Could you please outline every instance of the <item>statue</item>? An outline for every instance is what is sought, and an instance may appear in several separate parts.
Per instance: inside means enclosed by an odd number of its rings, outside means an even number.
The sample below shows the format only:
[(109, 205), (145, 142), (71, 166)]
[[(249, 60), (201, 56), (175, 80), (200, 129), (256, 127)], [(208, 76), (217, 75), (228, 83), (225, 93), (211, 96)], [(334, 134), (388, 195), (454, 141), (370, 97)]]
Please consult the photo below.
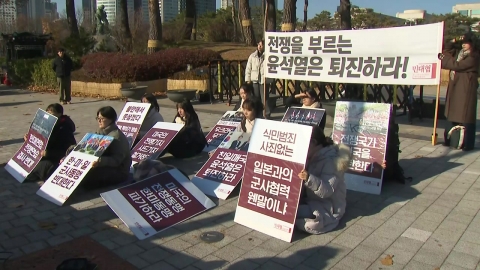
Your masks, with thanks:
[(107, 13), (105, 11), (105, 7), (106, 6), (102, 5), (100, 7), (99, 6), (95, 15), (96, 21), (96, 33), (102, 35), (107, 34), (107, 33), (109, 29), (109, 25), (107, 17)]

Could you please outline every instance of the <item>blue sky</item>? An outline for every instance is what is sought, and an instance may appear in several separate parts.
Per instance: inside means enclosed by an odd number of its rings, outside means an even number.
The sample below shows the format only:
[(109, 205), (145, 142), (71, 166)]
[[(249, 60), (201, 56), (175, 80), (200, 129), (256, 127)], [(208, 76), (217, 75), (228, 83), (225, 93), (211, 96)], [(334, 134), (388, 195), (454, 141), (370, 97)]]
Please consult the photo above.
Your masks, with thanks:
[[(377, 12), (393, 16), (398, 12), (402, 12), (408, 9), (423, 9), (430, 13), (450, 13), (452, 10), (452, 6), (461, 3), (480, 3), (480, 0), (351, 0), (352, 4), (362, 7), (372, 8)], [(327, 10), (333, 13), (340, 2), (339, 0), (309, 0), (309, 19), (323, 10)], [(299, 18), (303, 18), (303, 9), (304, 1), (300, 0), (297, 0), (297, 13)], [(58, 3), (58, 11), (61, 13), (65, 8), (65, 0), (52, 1)], [(283, 0), (278, 0), (279, 9), (283, 9)], [(81, 7), (81, 0), (76, 0), (76, 5)], [(217, 7), (220, 7), (220, 0), (217, 0)]]

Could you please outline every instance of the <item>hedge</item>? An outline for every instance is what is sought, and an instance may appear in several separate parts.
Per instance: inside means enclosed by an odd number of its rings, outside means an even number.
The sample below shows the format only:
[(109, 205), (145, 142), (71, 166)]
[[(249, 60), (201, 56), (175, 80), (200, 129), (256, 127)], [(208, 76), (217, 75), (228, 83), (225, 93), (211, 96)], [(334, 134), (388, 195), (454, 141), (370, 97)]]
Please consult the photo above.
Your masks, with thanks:
[(168, 77), (177, 72), (186, 70), (188, 64), (192, 65), (193, 68), (206, 65), (211, 61), (221, 59), (220, 53), (211, 50), (201, 49), (189, 49), (171, 48), (148, 55), (142, 54), (126, 54), (102, 52), (90, 54), (83, 57), (81, 61), (84, 75), (94, 80), (103, 81), (118, 82), (149, 81)]

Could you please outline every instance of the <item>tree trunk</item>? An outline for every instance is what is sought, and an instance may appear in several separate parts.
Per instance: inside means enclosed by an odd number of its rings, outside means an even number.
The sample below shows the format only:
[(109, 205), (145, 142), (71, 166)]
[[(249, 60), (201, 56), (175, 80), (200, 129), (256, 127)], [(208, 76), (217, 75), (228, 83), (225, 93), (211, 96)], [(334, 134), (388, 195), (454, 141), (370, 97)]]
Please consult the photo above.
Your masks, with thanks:
[(231, 12), (233, 28), (233, 42), (237, 42), (238, 38), (237, 40), (237, 26), (236, 13), (235, 0), (232, 0), (232, 8)]
[(197, 15), (195, 12), (194, 22), (192, 30), (191, 40), (196, 41), (197, 33)]
[(75, 5), (74, 0), (66, 0), (66, 7), (67, 19), (70, 30), (71, 35), (74, 36), (78, 37), (79, 35), (79, 31), (77, 22), (76, 18)]
[(249, 1), (247, 0), (239, 0), (239, 12), (241, 19), (242, 26), (244, 37), (245, 42), (247, 46), (255, 46), (256, 42), (250, 13)]
[(120, 5), (119, 20), (117, 20), (117, 23), (120, 23), (120, 27), (121, 31), (122, 39), (124, 42), (126, 51), (131, 52), (132, 46), (132, 37), (129, 25), (128, 17), (127, 0), (120, 0), (119, 3)]
[(351, 10), (351, 5), (350, 0), (340, 0), (340, 11), (339, 11), (341, 22), (341, 29), (344, 30), (351, 30), (352, 28), (351, 15), (350, 8)]
[(296, 28), (296, 0), (284, 0), (284, 10), (282, 27), (282, 31), (285, 32), (294, 32)]
[(307, 23), (308, 19), (307, 15), (308, 9), (308, 0), (305, 0), (304, 11), (304, 19), (302, 31), (305, 32), (307, 31)]
[(195, 18), (196, 10), (195, 1), (193, 0), (186, 0), (185, 20), (184, 30), (183, 39), (188, 40), (191, 38), (194, 27)]
[(138, 29), (142, 24), (144, 20), (143, 15), (142, 8), (141, 4), (142, 6), (141, 0), (134, 0), (134, 10), (133, 17), (134, 15), (133, 21), (134, 25), (134, 29)]
[(276, 16), (277, 12), (275, 4), (275, 0), (266, 0), (267, 18), (266, 27), (266, 31), (271, 32), (276, 32)]
[(160, 50), (162, 37), (162, 27), (160, 14), (159, 7), (159, 0), (149, 0), (148, 4), (149, 10), (149, 38), (147, 48), (147, 53), (150, 54)]

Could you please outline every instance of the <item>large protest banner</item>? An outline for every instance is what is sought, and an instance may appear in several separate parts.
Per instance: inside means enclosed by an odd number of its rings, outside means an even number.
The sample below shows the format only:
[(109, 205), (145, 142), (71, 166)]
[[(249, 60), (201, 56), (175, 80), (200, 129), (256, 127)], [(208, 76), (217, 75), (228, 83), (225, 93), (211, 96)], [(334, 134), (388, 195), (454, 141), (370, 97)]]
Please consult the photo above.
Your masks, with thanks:
[(349, 169), (345, 174), (345, 179), (348, 190), (352, 190), (374, 194), (380, 194), (382, 186), (383, 169), (381, 165), (385, 157), (387, 138), (391, 108), (390, 104), (379, 103), (353, 102), (338, 101), (336, 105), (332, 135), (332, 138), (335, 143), (342, 143), (351, 147), (353, 156)]
[(322, 121), (323, 117), (326, 117), (324, 109), (315, 108), (293, 107), (289, 107), (282, 118), (282, 122), (286, 122), (300, 124), (314, 126), (312, 125), (320, 126)]
[(243, 117), (243, 112), (235, 111), (227, 111), (216, 124), (207, 135), (206, 138), (208, 144), (203, 151), (208, 152), (217, 148), (224, 139), (226, 135), (230, 132), (235, 130), (239, 126), (241, 121)]
[(407, 27), (400, 27), (376, 29), (308, 32), (267, 32), (265, 39), (265, 76), (269, 78), (278, 78), (296, 80), (305, 80), (306, 75), (309, 81), (316, 81), (346, 83), (404, 85), (438, 85), (440, 81), (440, 62), (437, 55), (442, 51), (443, 35), (443, 23), (436, 23)]
[(292, 237), (301, 190), (303, 181), (297, 175), (304, 169), (311, 137), (312, 127), (303, 125), (260, 119), (256, 119), (254, 128), (251, 137), (243, 179), (234, 221), (250, 228), (285, 241), (290, 242)]
[(216, 205), (180, 172), (176, 168), (151, 177), (136, 183), (101, 194), (102, 197), (109, 206), (133, 233), (141, 240), (149, 237), (157, 233), (175, 225), (215, 206)]
[(149, 103), (127, 102), (119, 116), (116, 123), (118, 127), (124, 134), (127, 138), (131, 148), (140, 130), (140, 128), (146, 116), (151, 105)]
[(95, 161), (97, 161), (109, 146), (114, 138), (109, 136), (105, 136), (91, 133), (87, 133), (68, 156), (66, 157), (55, 171), (36, 193), (38, 195), (60, 206), (64, 204), (80, 183), (92, 167), (91, 164)]
[(38, 109), (32, 123), (26, 136), (27, 139), (20, 148), (5, 166), (5, 170), (9, 172), (16, 180), (22, 183), (40, 161), (42, 157), (42, 152), (46, 150), (49, 138), (58, 118), (41, 109)]
[(166, 149), (168, 145), (174, 138), (183, 127), (183, 125), (175, 123), (161, 122), (157, 122), (145, 135), (135, 146), (131, 151), (132, 155), (132, 166), (137, 163), (149, 158), (155, 159)]
[(240, 132), (230, 132), (212, 155), (192, 179), (192, 182), (205, 194), (225, 200), (231, 193), (238, 184), (242, 178), (248, 150), (250, 137), (251, 134)]

